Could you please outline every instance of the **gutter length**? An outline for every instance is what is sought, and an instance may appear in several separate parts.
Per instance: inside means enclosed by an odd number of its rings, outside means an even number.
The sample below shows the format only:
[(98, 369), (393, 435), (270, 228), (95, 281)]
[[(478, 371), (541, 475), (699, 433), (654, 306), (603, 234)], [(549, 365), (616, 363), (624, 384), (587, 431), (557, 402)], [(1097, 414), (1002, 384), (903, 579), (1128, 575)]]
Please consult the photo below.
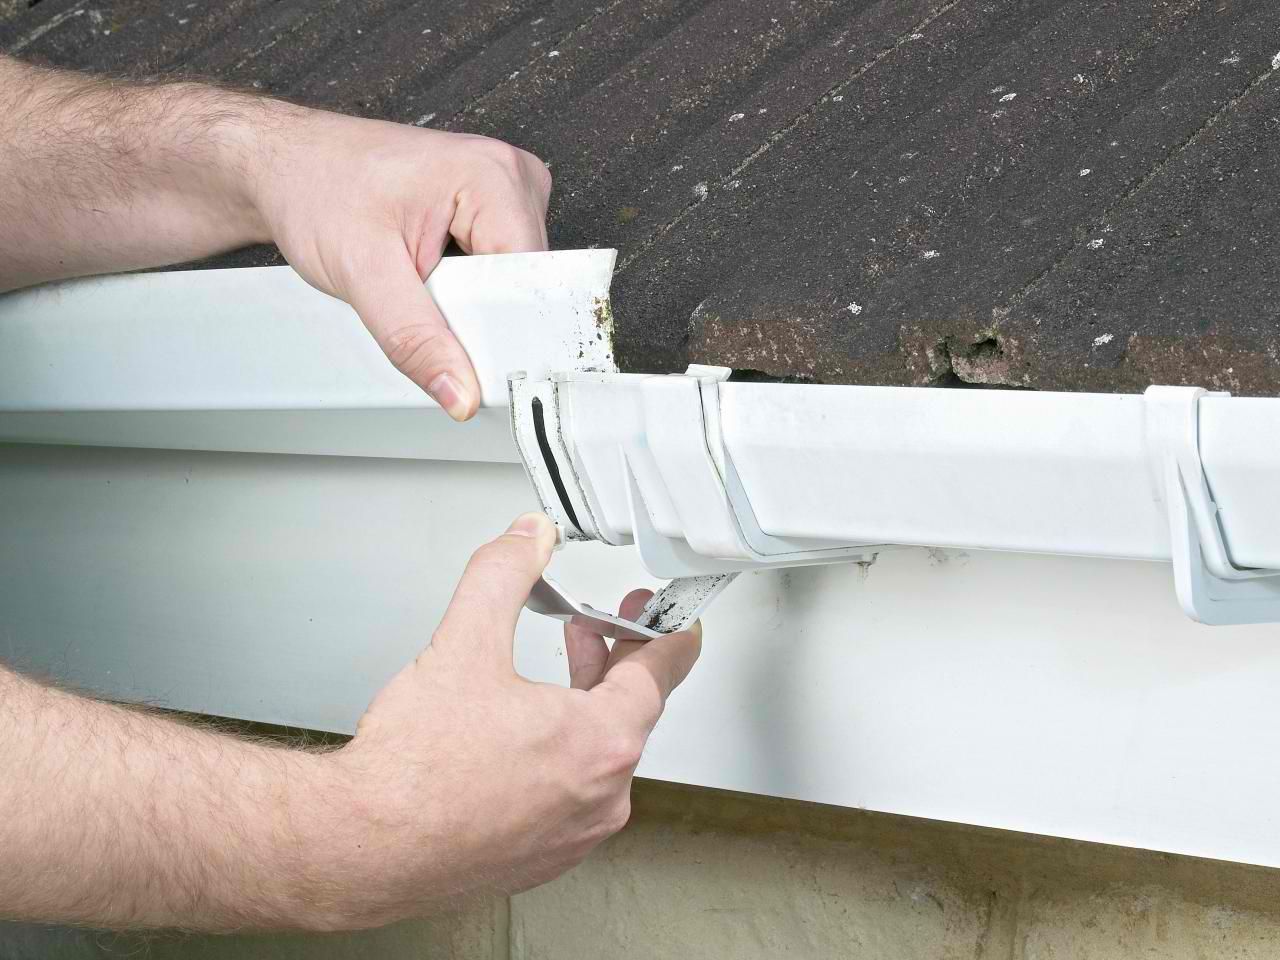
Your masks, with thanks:
[(1241, 565), (1256, 567), (1276, 567), (1280, 546), (1280, 440), (1280, 400), (1269, 398), (1240, 398), (1206, 397), (1200, 401), (1200, 446), (1207, 482), (1221, 508), (1221, 523), (1231, 556)]
[(0, 441), (262, 452), (514, 461), (505, 415), (507, 373), (518, 367), (540, 375), (571, 362), (580, 369), (614, 370), (607, 305), (615, 250), (580, 251), (444, 258), (426, 285), (478, 369), (485, 412), (464, 434), (421, 390), (393, 369), (348, 305), (314, 290), (289, 267), (172, 272), (103, 277), (58, 283), (0, 296)]
[[(905, 388), (731, 383), (725, 368), (694, 367), (686, 375), (558, 374), (548, 380), (512, 379), (512, 419), (527, 470), (544, 508), (576, 538), (637, 545), (648, 570), (656, 576), (675, 578), (862, 559), (884, 546), (917, 546), (1172, 561), (1179, 599), (1188, 615), (1204, 623), (1280, 622), (1280, 523), (1273, 503), (1280, 473), (1280, 399), (1238, 399), (1193, 388), (1152, 386), (1142, 395), (946, 391)], [(540, 404), (555, 412), (555, 461), (547, 443), (534, 455), (527, 406)], [(561, 489), (560, 474), (572, 477), (571, 490)]]
[[(1150, 408), (1147, 396), (997, 391), (938, 391), (907, 388), (810, 387), (802, 395), (784, 386), (765, 395), (758, 384), (725, 384), (720, 387), (726, 449), (747, 486), (761, 526), (774, 535), (860, 539), (906, 544), (1158, 560), (1172, 559), (1164, 494), (1153, 475), (1148, 427)], [(1199, 456), (1232, 560), (1240, 567), (1280, 569), (1280, 399), (1204, 395), (1197, 402)]]
[[(477, 366), (484, 406), (475, 423), (459, 429), (424, 393), (393, 369), (347, 305), (317, 292), (287, 267), (130, 275), (62, 283), (0, 297), (0, 441), (173, 449), (519, 463), (509, 431), (525, 411), (508, 409), (512, 396), (546, 395), (565, 457), (546, 484), (525, 449), (525, 460), (545, 509), (560, 501), (583, 537), (618, 544), (636, 542), (655, 576), (684, 576), (856, 559), (869, 547), (909, 545), (1174, 561), (1184, 608), (1205, 623), (1280, 619), (1280, 517), (1272, 501), (1280, 483), (1280, 399), (1241, 399), (1184, 388), (1153, 388), (1144, 396), (736, 383), (720, 368), (692, 368), (686, 376), (619, 375), (612, 359), (608, 292), (616, 253), (606, 250), (446, 258), (427, 285)], [(519, 369), (518, 388), (508, 394), (508, 375)], [(569, 489), (553, 492), (561, 472)]]
[(777, 536), (848, 538), (876, 542), (1170, 560), (1168, 523), (1155, 498), (1144, 440), (1145, 403), (1142, 396), (990, 391), (940, 391), (905, 388), (813, 387), (801, 393), (783, 388), (764, 393), (757, 384), (727, 384), (721, 387), (721, 412), (726, 449), (743, 480), (762, 528)]

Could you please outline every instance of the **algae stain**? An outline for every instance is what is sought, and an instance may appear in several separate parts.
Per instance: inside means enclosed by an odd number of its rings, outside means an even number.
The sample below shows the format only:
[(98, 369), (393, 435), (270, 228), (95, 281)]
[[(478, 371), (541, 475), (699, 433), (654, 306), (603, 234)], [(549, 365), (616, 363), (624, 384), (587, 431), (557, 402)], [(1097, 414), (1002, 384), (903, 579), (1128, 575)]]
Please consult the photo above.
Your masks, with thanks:
[(593, 311), (596, 329), (601, 339), (608, 338), (611, 342), (614, 330), (614, 319), (610, 299), (606, 297), (598, 297), (593, 299)]
[(615, 325), (610, 299), (605, 296), (593, 298), (592, 313), (594, 318), (595, 334), (595, 339), (605, 345), (608, 360), (611, 366), (614, 361), (615, 343), (614, 339)]

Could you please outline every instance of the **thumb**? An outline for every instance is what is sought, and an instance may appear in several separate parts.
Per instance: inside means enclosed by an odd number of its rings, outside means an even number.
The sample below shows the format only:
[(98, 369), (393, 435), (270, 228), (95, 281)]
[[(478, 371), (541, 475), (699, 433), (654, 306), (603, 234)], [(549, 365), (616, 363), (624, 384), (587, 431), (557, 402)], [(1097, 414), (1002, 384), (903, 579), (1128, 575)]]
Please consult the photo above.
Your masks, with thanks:
[(514, 632), (518, 618), (531, 589), (549, 562), (556, 540), (554, 524), (543, 513), (530, 513), (520, 516), (503, 535), (479, 548), (471, 557), (431, 645), (443, 654), (511, 666)]
[(475, 414), (480, 402), (480, 388), (470, 360), (429, 293), (401, 239), (396, 237), (368, 258), (369, 268), (363, 275), (352, 278), (347, 298), (386, 355), (403, 374), (422, 388), (456, 420), (465, 421)]

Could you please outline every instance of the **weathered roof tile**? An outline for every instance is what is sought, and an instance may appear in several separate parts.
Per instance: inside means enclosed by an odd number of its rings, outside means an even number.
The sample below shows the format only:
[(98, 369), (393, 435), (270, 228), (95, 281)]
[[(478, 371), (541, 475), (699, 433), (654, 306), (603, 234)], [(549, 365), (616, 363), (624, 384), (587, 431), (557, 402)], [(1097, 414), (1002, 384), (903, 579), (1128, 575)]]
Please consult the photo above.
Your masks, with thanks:
[[(620, 360), (630, 369), (677, 369), (690, 359), (740, 366), (778, 377), (893, 384), (968, 383), (1054, 389), (1133, 390), (1152, 382), (1194, 382), (1244, 393), (1280, 392), (1280, 246), (1276, 103), (1280, 7), (1264, 0), (879, 0), (875, 2), (535, 0), (240, 0), (195, 2), (46, 0), (0, 25), (0, 48), (54, 64), (141, 72), (187, 70), (332, 108), (447, 129), (488, 132), (536, 151), (557, 175), (550, 234), (557, 246), (614, 245), (622, 254), (614, 294)], [(268, 263), (275, 253), (255, 249), (218, 262)]]

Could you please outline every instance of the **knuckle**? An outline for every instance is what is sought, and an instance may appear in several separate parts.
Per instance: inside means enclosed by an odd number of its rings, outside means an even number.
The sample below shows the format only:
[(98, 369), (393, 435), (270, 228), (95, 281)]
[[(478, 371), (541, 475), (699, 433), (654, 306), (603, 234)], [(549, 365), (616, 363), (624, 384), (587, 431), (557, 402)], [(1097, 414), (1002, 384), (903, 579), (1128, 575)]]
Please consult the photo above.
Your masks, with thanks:
[(500, 140), (490, 139), (486, 143), (489, 160), (505, 175), (514, 182), (532, 182), (550, 189), (551, 175), (545, 164), (535, 155), (530, 152)]
[(630, 773), (638, 764), (641, 758), (644, 744), (643, 738), (631, 734), (615, 733), (607, 739), (602, 752), (601, 759), (609, 773)]
[(444, 354), (448, 352), (450, 335), (443, 330), (425, 325), (415, 325), (400, 328), (387, 335), (384, 345), (385, 354), (397, 368), (412, 379), (416, 379), (440, 363)]
[(505, 538), (482, 545), (472, 555), (468, 568), (471, 573), (488, 576), (523, 568), (522, 558), (517, 551), (522, 544), (505, 542)]
[(566, 797), (574, 810), (590, 812), (600, 807), (602, 799), (601, 787), (594, 781), (586, 779), (574, 779), (567, 782), (564, 787)]
[(493, 139), (488, 142), (488, 153), (491, 161), (509, 175), (518, 176), (523, 166), (523, 157), (524, 151), (504, 141)]
[(622, 797), (607, 810), (601, 824), (603, 833), (603, 838), (615, 835), (623, 829), (629, 821), (631, 813), (631, 804), (629, 795), (624, 793)]
[(565, 691), (561, 687), (553, 685), (535, 685), (532, 690), (538, 704), (537, 715), (545, 722), (547, 738), (559, 747), (572, 740), (575, 731), (581, 727), (581, 711), (577, 709), (576, 698), (564, 696)]
[(666, 705), (663, 693), (653, 675), (647, 669), (625, 660), (611, 670), (627, 683), (626, 695), (632, 704), (652, 727), (660, 717)]

